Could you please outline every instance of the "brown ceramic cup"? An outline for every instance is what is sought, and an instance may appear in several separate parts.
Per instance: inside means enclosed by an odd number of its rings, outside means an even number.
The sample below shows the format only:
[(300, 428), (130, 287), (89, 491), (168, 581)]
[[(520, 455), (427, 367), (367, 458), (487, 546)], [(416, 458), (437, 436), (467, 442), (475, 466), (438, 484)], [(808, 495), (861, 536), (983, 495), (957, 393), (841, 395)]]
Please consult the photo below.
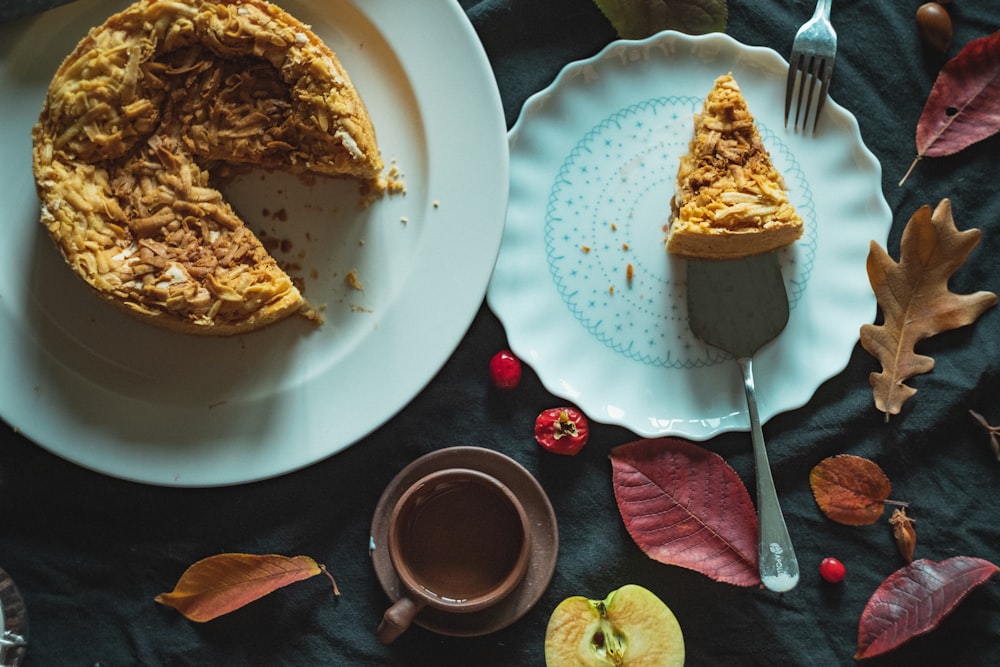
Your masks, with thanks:
[(451, 468), (428, 474), (404, 491), (394, 506), (388, 522), (387, 547), (391, 562), (402, 585), (402, 595), (385, 613), (377, 631), (379, 641), (389, 644), (406, 630), (419, 612), (426, 606), (453, 613), (470, 613), (484, 610), (496, 604), (518, 587), (527, 570), (531, 551), (529, 518), (520, 501), (503, 483), (486, 473), (466, 468)]

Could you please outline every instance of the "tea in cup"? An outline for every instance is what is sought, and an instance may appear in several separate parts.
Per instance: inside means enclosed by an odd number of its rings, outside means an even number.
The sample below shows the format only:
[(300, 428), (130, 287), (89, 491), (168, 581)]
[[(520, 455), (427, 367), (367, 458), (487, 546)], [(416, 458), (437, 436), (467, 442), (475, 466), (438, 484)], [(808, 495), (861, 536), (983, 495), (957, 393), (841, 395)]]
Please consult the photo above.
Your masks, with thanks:
[(453, 613), (469, 613), (484, 610), (498, 603), (518, 587), (527, 570), (531, 551), (529, 522), (526, 511), (519, 500), (502, 482), (483, 472), (462, 468), (451, 468), (428, 474), (404, 491), (394, 506), (388, 522), (387, 549), (394, 569), (402, 584), (402, 597), (386, 611), (377, 632), (381, 642), (390, 643), (406, 630), (416, 615), (426, 606)]

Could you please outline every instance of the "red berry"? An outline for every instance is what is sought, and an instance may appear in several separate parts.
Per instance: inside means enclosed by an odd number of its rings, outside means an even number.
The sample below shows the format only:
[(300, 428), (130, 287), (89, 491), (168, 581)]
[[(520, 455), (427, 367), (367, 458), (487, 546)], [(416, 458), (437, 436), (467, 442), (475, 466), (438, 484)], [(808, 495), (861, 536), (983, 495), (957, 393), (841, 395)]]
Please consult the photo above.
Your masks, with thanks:
[(837, 558), (827, 557), (822, 560), (819, 567), (819, 572), (823, 579), (830, 583), (839, 583), (845, 578), (846, 570), (844, 565)]
[(545, 449), (556, 454), (571, 455), (577, 454), (587, 442), (589, 438), (589, 424), (585, 416), (579, 410), (569, 407), (563, 407), (546, 410), (539, 414), (535, 423), (534, 433), (536, 441)]
[(499, 389), (508, 390), (515, 388), (520, 382), (522, 374), (522, 368), (520, 360), (508, 350), (502, 350), (494, 355), (490, 362), (490, 374), (492, 383)]

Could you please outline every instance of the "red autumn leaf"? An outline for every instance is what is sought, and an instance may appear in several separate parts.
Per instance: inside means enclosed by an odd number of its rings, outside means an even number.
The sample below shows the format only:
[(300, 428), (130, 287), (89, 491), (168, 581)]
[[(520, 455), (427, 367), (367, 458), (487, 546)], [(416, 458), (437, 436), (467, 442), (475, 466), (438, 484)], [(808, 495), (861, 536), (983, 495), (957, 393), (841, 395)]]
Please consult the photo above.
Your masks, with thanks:
[(944, 198), (932, 212), (928, 205), (917, 210), (904, 228), (900, 244), (900, 262), (895, 262), (875, 241), (871, 243), (867, 264), (869, 279), (884, 318), (882, 325), (863, 324), (860, 331), (860, 341), (863, 348), (879, 360), (883, 370), (870, 374), (875, 404), (888, 421), (889, 415), (899, 413), (904, 402), (917, 392), (903, 383), (910, 378), (933, 370), (934, 358), (915, 353), (914, 346), (921, 341), (942, 332), (969, 325), (997, 302), (997, 295), (986, 290), (964, 295), (951, 292), (948, 284), (951, 277), (965, 262), (980, 240), (981, 233), (979, 229), (957, 230), (949, 200)]
[(899, 569), (883, 582), (868, 601), (859, 622), (857, 659), (870, 658), (888, 652), (915, 637), (932, 631), (972, 590), (989, 580), (1000, 568), (988, 561), (972, 557), (958, 556), (939, 562), (921, 559)]
[(182, 575), (172, 592), (156, 595), (155, 601), (176, 609), (192, 621), (205, 622), (240, 608), (280, 588), (326, 571), (311, 558), (304, 556), (257, 555), (234, 553), (225, 553), (206, 558), (191, 565)]
[(916, 135), (917, 161), (925, 156), (935, 157), (953, 154), (1000, 131), (1000, 30), (988, 36), (972, 41), (942, 67), (929, 95), (917, 125)]
[(757, 542), (757, 517), (747, 490), (735, 471), (718, 455), (686, 441), (672, 438), (640, 440), (617, 447), (611, 453), (614, 491), (619, 510), (630, 535), (643, 552), (657, 561), (694, 570), (714, 580), (741, 586), (759, 585)]
[(932, 89), (918, 123), (916, 141), (918, 154), (933, 157), (953, 154), (1000, 131), (1000, 30), (990, 35), (970, 42), (952, 59), (943, 66)]
[(874, 524), (883, 514), (886, 500), (891, 492), (891, 484), (881, 468), (871, 460), (851, 455), (837, 455), (823, 460), (810, 471), (809, 480), (817, 504), (827, 517), (842, 524), (856, 526)]

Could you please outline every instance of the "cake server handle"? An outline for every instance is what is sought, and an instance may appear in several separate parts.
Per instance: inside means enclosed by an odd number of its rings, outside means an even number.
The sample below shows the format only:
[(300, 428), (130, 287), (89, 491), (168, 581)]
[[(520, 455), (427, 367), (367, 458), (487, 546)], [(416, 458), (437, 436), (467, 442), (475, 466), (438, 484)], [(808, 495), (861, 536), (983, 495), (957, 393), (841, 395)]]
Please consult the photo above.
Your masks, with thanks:
[(755, 466), (759, 538), (758, 549), (760, 575), (763, 585), (769, 590), (781, 593), (789, 591), (797, 585), (799, 578), (799, 566), (786, 525), (775, 488), (766, 450), (756, 399), (751, 357), (737, 359), (743, 379), (749, 414)]

